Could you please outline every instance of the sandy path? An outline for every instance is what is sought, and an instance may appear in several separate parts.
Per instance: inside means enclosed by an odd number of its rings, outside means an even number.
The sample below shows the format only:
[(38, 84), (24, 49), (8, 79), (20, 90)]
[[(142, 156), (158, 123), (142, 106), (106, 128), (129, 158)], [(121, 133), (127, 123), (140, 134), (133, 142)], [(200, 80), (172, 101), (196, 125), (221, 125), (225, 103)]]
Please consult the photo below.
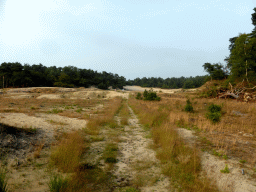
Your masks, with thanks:
[[(146, 90), (150, 90), (152, 88), (150, 87), (133, 86), (124, 86), (124, 89), (128, 91), (132, 91), (143, 92), (146, 88)], [(157, 88), (153, 88), (152, 87), (153, 91), (167, 93), (172, 94), (176, 92), (180, 92), (182, 91), (181, 87), (180, 89), (165, 89)], [(196, 89), (186, 89), (186, 93), (188, 91), (196, 91)]]
[(160, 162), (156, 158), (156, 154), (154, 150), (149, 148), (149, 145), (153, 143), (152, 139), (145, 137), (150, 133), (145, 131), (139, 123), (137, 118), (131, 108), (129, 106), (131, 117), (129, 120), (129, 125), (124, 127), (124, 131), (120, 138), (123, 141), (118, 144), (119, 146), (120, 155), (117, 157), (118, 161), (115, 168), (113, 173), (116, 177), (116, 183), (121, 187), (130, 186), (130, 185), (138, 187), (142, 192), (154, 192), (152, 191), (165, 192), (170, 191), (169, 187), (170, 185), (169, 179), (162, 174), (161, 175), (161, 171)]
[[(225, 160), (219, 157), (213, 155), (207, 152), (201, 152), (201, 162), (203, 171), (205, 172), (208, 178), (209, 178), (216, 184), (220, 191), (237, 192), (255, 192), (256, 190), (256, 183), (253, 178), (253, 180), (252, 180), (250, 175), (251, 173), (246, 168), (242, 168), (244, 169), (244, 174), (242, 174), (242, 170), (241, 163), (239, 163), (239, 160), (231, 159)], [(193, 131), (182, 128), (177, 129), (177, 130), (179, 134), (189, 145), (193, 145), (196, 141), (197, 137), (193, 135)], [(231, 173), (222, 173), (219, 171), (224, 169), (227, 164), (230, 172)]]

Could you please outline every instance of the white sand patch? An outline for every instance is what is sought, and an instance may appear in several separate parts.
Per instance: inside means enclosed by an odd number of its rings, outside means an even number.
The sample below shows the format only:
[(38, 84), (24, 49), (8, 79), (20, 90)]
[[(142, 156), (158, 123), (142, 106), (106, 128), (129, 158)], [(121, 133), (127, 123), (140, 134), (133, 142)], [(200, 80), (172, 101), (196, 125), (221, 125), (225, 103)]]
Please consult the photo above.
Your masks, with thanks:
[(15, 94), (14, 96), (10, 96), (11, 98), (18, 99), (31, 98), (33, 98), (33, 96), (28, 94), (24, 94), (20, 95)]
[(72, 118), (61, 116), (54, 114), (43, 114), (45, 113), (34, 114), (37, 116), (29, 116), (25, 114), (21, 113), (0, 113), (0, 123), (3, 123), (12, 126), (23, 128), (38, 128), (42, 129), (47, 132), (52, 132), (55, 130), (60, 128), (67, 131), (81, 129), (85, 127), (86, 127), (87, 121), (74, 118)]
[(87, 122), (86, 120), (76, 119), (78, 118), (73, 118), (62, 116), (55, 114), (49, 114), (39, 113), (41, 114), (36, 114), (36, 117), (43, 118), (45, 121), (50, 122), (52, 121), (56, 123), (60, 123), (60, 126), (64, 128), (64, 129), (75, 130), (81, 129), (86, 127)]
[[(216, 184), (220, 191), (244, 192), (247, 191), (256, 191), (256, 182), (252, 180), (251, 179), (246, 169), (244, 171), (244, 176), (242, 173), (242, 167), (241, 169), (237, 159), (236, 161), (231, 159), (227, 160), (225, 160), (210, 154), (207, 152), (202, 152), (201, 155), (201, 162), (203, 171), (205, 172), (208, 178), (209, 178)], [(179, 134), (189, 145), (193, 145), (195, 142), (196, 136), (194, 136), (192, 131), (182, 128), (178, 128), (180, 129), (177, 129)], [(230, 172), (231, 173), (221, 173), (220, 170), (224, 170), (224, 169), (227, 164)]]
[(38, 96), (37, 99), (45, 99), (43, 98), (48, 99), (61, 99), (62, 98), (61, 95), (55, 94), (45, 94)]

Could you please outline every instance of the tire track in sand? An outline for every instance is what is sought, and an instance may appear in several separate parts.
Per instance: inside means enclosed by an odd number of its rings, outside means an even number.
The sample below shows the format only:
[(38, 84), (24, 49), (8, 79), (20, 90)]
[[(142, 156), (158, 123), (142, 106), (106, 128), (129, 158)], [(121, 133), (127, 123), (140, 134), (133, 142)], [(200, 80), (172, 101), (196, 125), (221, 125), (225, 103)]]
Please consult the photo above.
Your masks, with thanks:
[(129, 125), (125, 126), (123, 134), (120, 137), (121, 141), (118, 145), (119, 149), (119, 154), (117, 158), (118, 162), (117, 162), (113, 171), (113, 175), (115, 175), (115, 183), (117, 184), (116, 188), (121, 188), (131, 186), (140, 190), (143, 192), (151, 192), (155, 191), (160, 192), (164, 192), (171, 191), (169, 178), (165, 176), (161, 173), (161, 168), (160, 161), (156, 157), (156, 152), (148, 147), (153, 144), (152, 139), (148, 138), (150, 133), (149, 131), (145, 131), (140, 124), (136, 116), (131, 108), (127, 104), (130, 114)]

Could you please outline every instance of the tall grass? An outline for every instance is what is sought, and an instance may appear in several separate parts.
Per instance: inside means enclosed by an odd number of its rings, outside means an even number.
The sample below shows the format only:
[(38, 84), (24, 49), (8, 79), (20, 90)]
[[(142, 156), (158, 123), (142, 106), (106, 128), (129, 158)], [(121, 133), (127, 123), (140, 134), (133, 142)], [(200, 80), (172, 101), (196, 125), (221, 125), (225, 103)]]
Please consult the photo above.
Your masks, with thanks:
[(115, 127), (116, 123), (114, 119), (114, 117), (119, 111), (121, 106), (122, 98), (118, 97), (116, 97), (112, 99), (105, 105), (105, 107), (102, 112), (95, 117), (91, 118), (87, 124), (86, 128), (86, 132), (89, 134), (95, 135), (99, 134), (99, 129), (101, 126), (108, 125)]
[(81, 132), (76, 131), (78, 132), (67, 133), (69, 134), (64, 135), (60, 142), (53, 150), (51, 154), (51, 162), (58, 167), (61, 171), (66, 172), (72, 172), (79, 166), (80, 160), (85, 148), (85, 143), (83, 137), (81, 136)]
[[(92, 166), (82, 162), (82, 155), (84, 154), (86, 145), (88, 146), (90, 144), (84, 139), (85, 134), (98, 135), (100, 132), (100, 126), (111, 126), (111, 123), (115, 122), (113, 117), (119, 112), (122, 100), (123, 99), (119, 98), (114, 98), (104, 103), (104, 108), (97, 115), (97, 117), (89, 119), (87, 126), (84, 131), (78, 131), (64, 134), (62, 140), (61, 138), (59, 142), (52, 150), (51, 159), (52, 165), (55, 165), (61, 172), (71, 173), (71, 174), (68, 180), (64, 180), (63, 177), (57, 176), (52, 177), (50, 188), (54, 186), (61, 191), (74, 191), (78, 192), (89, 191), (101, 191), (108, 190), (110, 186), (111, 175), (105, 171), (95, 165)], [(111, 164), (116, 162), (116, 157), (118, 149), (116, 143), (109, 143), (106, 147), (104, 151), (103, 158), (105, 162)]]
[(60, 175), (54, 174), (53, 177), (52, 175), (48, 184), (50, 191), (51, 192), (66, 192), (68, 188), (68, 179), (62, 177), (64, 176)]
[(180, 190), (191, 191), (216, 191), (216, 189), (210, 185), (210, 183), (207, 179), (200, 175), (201, 171), (200, 165), (200, 161), (196, 147), (192, 147), (192, 148), (185, 144), (182, 138), (180, 138), (174, 128), (175, 124), (170, 121), (169, 115), (172, 109), (167, 102), (163, 100), (159, 102), (147, 102), (130, 98), (129, 103), (130, 105), (138, 116), (142, 124), (150, 129), (152, 133), (153, 138), (157, 151), (157, 157), (161, 160), (163, 167), (163, 173), (171, 178), (172, 184)]
[(0, 192), (7, 192), (8, 190), (7, 184), (6, 171), (2, 168), (0, 166)]
[(121, 125), (128, 125), (128, 120), (130, 116), (130, 114), (127, 104), (127, 100), (123, 100), (122, 103), (120, 110), (119, 115), (121, 119), (120, 120)]

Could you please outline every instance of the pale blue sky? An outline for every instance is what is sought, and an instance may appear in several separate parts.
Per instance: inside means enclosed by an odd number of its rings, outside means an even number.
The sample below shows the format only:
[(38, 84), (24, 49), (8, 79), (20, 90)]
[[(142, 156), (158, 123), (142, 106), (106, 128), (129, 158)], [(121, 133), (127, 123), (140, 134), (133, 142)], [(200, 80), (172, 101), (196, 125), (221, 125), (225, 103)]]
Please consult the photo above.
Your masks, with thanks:
[(193, 1), (189, 0), (21, 0), (0, 0), (0, 63), (7, 62), (16, 62), (32, 64), (37, 64), (41, 63), (46, 66), (53, 66), (62, 67), (70, 65), (83, 68), (116, 73), (129, 79), (133, 79), (137, 77), (173, 77), (205, 75), (202, 65), (207, 62), (214, 63), (220, 62), (224, 63), (224, 58), (229, 55), (229, 38), (236, 36), (240, 33), (250, 33), (253, 28), (251, 21), (251, 15), (256, 4), (256, 0), (197, 0)]

